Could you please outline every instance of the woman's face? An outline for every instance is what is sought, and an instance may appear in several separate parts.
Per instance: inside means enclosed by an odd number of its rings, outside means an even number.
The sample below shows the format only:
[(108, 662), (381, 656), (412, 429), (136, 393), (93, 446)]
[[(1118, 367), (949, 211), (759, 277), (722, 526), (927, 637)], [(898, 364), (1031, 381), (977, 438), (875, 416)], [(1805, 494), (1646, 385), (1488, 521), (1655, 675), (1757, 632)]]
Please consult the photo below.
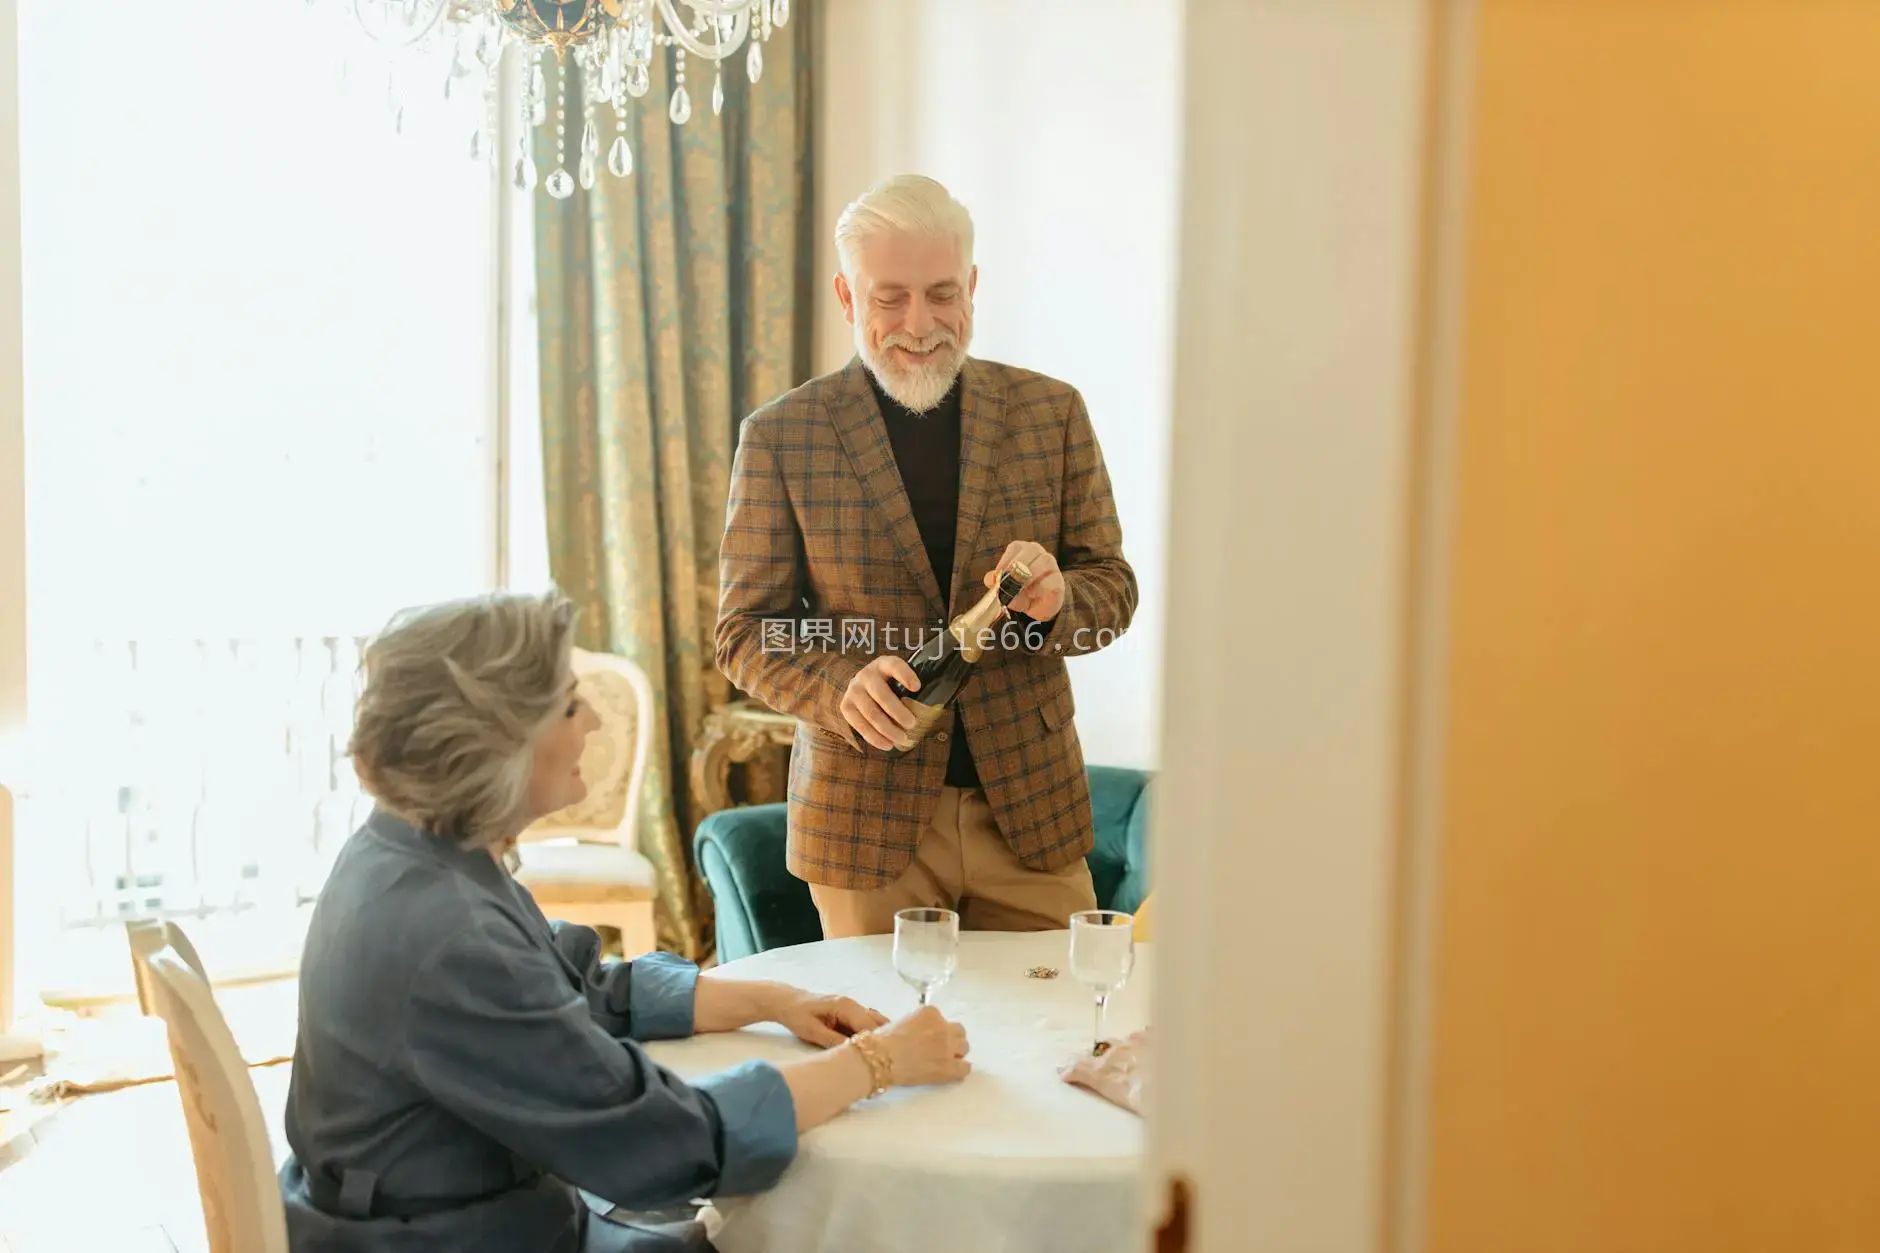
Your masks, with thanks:
[(570, 680), (564, 706), (537, 736), (530, 787), (530, 806), (537, 819), (582, 801), (587, 794), (587, 784), (580, 774), (580, 763), (587, 738), (599, 725), (599, 719), (587, 702), (580, 697), (576, 683)]

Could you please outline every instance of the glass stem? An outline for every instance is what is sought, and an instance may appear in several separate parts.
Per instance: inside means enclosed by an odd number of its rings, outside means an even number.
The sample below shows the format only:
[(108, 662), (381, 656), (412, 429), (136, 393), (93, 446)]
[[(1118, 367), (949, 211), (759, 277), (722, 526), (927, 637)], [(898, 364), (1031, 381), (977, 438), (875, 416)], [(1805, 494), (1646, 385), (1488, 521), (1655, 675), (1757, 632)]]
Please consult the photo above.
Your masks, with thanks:
[(1093, 1048), (1101, 1044), (1104, 1037), (1105, 1020), (1108, 997), (1108, 993), (1100, 993), (1096, 996), (1095, 1009), (1095, 1032), (1093, 1044)]
[(929, 1005), (932, 991), (932, 986), (923, 984), (920, 990), (919, 1003), (920, 1007), (925, 1007)]

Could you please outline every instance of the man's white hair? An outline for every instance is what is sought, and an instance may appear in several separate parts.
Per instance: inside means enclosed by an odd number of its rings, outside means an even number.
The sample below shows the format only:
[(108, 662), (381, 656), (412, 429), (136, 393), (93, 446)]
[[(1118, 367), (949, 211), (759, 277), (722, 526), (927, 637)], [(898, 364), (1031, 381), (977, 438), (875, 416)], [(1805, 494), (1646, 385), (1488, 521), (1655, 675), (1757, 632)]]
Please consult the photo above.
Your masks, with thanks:
[(939, 182), (921, 175), (896, 175), (874, 186), (845, 207), (835, 226), (835, 242), (843, 273), (853, 282), (858, 254), (865, 239), (888, 230), (920, 235), (952, 236), (959, 242), (963, 270), (972, 268), (974, 229), (970, 213)]

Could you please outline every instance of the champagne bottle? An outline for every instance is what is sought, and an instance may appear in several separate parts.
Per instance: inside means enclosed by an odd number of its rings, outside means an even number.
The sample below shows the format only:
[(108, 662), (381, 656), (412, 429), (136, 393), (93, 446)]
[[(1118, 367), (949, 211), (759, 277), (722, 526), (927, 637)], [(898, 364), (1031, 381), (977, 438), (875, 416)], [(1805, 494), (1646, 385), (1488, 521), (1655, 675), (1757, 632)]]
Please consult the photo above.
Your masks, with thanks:
[[(954, 697), (971, 674), (984, 649), (986, 633), (1004, 614), (1031, 577), (1028, 568), (1015, 561), (1000, 579), (998, 585), (929, 640), (908, 661), (920, 682), (918, 690), (910, 692), (896, 680), (889, 680), (892, 691), (906, 700), (917, 724), (907, 734), (918, 745), (951, 708)], [(892, 749), (889, 756), (903, 756), (909, 750)]]

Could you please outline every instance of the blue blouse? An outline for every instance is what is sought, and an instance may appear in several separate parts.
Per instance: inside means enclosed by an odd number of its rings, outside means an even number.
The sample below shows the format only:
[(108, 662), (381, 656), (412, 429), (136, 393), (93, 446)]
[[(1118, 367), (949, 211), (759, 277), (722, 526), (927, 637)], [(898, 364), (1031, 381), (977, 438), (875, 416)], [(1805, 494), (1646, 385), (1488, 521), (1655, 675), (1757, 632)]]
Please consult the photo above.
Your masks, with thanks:
[(705, 1197), (756, 1193), (773, 1185), (796, 1155), (795, 1105), (778, 1070), (753, 1062), (688, 1083), (650, 1061), (638, 1042), (692, 1035), (697, 966), (669, 954), (603, 962), (594, 930), (546, 920), (532, 898), (487, 852), (465, 850), (379, 810), (343, 848), (314, 911), (301, 967), (299, 1031), (285, 1119), (292, 1154), (280, 1173), (293, 1253), (380, 1253), (448, 1249), (456, 1253), (619, 1253), (651, 1247), (640, 1233), (592, 1217), (612, 1205), (644, 1211)]

